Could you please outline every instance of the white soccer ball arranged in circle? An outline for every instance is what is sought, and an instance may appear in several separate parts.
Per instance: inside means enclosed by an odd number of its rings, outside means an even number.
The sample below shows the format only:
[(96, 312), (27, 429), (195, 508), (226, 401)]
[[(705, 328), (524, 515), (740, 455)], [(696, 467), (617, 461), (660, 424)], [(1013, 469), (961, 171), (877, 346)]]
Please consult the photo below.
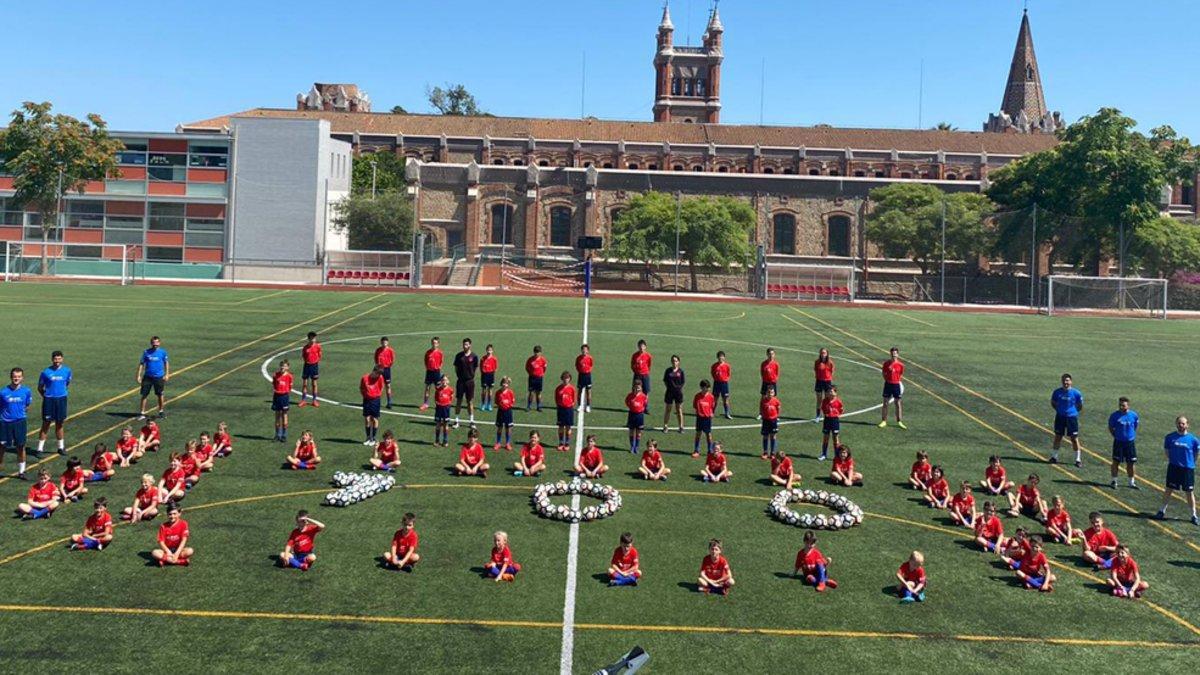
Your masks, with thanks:
[[(826, 529), (830, 530), (847, 529), (862, 522), (864, 514), (861, 508), (851, 500), (836, 493), (795, 488), (791, 490), (781, 490), (769, 501), (766, 511), (773, 518), (785, 524), (797, 526), (806, 529)], [(804, 512), (798, 512), (790, 507), (790, 503), (802, 503), (826, 506), (834, 510), (835, 514), (816, 514)]]
[[(551, 483), (543, 483), (535, 486), (531, 495), (531, 502), (535, 511), (542, 517), (573, 523), (588, 522), (610, 516), (620, 508), (622, 501), (619, 491), (609, 486), (576, 477), (569, 482), (559, 481)], [(554, 504), (549, 498), (564, 495), (577, 495), (595, 497), (604, 500), (598, 505), (590, 505), (581, 509), (566, 505)]]

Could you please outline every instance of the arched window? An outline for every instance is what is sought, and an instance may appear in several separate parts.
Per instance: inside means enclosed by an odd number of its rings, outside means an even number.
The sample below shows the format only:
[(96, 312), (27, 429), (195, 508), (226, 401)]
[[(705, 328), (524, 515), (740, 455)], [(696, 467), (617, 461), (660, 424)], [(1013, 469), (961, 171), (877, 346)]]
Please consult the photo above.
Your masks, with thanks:
[(705, 168), (701, 165), (695, 165), (691, 168), (693, 172), (703, 172)]
[(763, 173), (766, 174), (774, 174), (774, 169), (770, 167), (766, 167), (764, 168), (763, 169)]
[(633, 170), (637, 170), (640, 168), (639, 167), (638, 163), (632, 162), (627, 165), (627, 169)]
[(583, 165), (584, 168), (588, 168), (592, 167), (593, 163), (590, 161), (585, 161)]
[(946, 180), (957, 180), (957, 178), (956, 174), (952, 173), (948, 173), (945, 177)]
[(796, 225), (795, 217), (791, 214), (781, 213), (773, 216), (773, 235), (772, 252), (778, 254), (795, 255)]
[(810, 168), (808, 172), (808, 175), (812, 176), (816, 176), (820, 175), (820, 170), (816, 168)]
[(885, 176), (885, 172), (881, 170), (876, 170), (874, 173), (874, 177), (877, 178), (884, 178)]
[(491, 232), (490, 243), (499, 245), (506, 244), (513, 244), (514, 209), (512, 205), (500, 203), (491, 205), (490, 214), (490, 234)]
[(900, 173), (900, 178), (905, 179), (910, 179), (913, 177), (911, 172), (905, 171)]
[(503, 165), (505, 160), (501, 158), (497, 158), (492, 160), (492, 164), (495, 165)]
[(522, 166), (525, 164), (524, 160), (520, 159), (514, 159), (511, 163), (515, 166)]
[(681, 164), (675, 164), (672, 168), (673, 171), (683, 171), (685, 167)]
[(717, 171), (720, 173), (728, 173), (730, 169), (726, 166), (722, 165), (717, 167)]
[(865, 177), (865, 171), (861, 170), (855, 170), (853, 174), (856, 177)]
[(971, 180), (975, 180), (975, 176), (969, 173), (964, 175), (963, 179), (966, 180), (970, 181)]
[(851, 218), (844, 215), (835, 215), (829, 217), (827, 221), (827, 255), (834, 256), (849, 257), (851, 253)]
[(788, 175), (792, 175), (795, 173), (793, 168), (789, 167), (785, 167), (783, 171), (783, 174)]
[(652, 163), (648, 165), (647, 170), (655, 171), (658, 170), (658, 166), (656, 163)]
[(543, 159), (538, 161), (538, 166), (545, 167), (549, 166), (550, 165), (548, 160)]
[(571, 208), (564, 206), (551, 207), (550, 214), (550, 245), (555, 246), (569, 247), (571, 244)]
[(605, 162), (601, 165), (603, 169), (612, 169), (614, 165), (610, 162)]

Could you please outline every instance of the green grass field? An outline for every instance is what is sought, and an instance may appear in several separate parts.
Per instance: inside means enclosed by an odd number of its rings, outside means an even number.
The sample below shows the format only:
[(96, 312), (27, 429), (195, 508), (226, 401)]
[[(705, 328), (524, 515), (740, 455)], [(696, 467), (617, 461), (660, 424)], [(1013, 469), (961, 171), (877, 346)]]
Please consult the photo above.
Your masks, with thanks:
[[(652, 672), (762, 672), (805, 664), (833, 672), (928, 669), (934, 663), (969, 671), (1059, 667), (1082, 661), (1094, 667), (1185, 669), (1200, 652), (1200, 593), (1196, 593), (1200, 530), (1184, 520), (1151, 522), (1165, 470), (1160, 444), (1175, 415), (1194, 411), (1196, 323), (723, 303), (604, 299), (591, 301), (589, 339), (597, 364), (594, 410), (585, 425), (599, 437), (625, 505), (613, 518), (580, 525), (572, 659), (575, 672), (591, 672), (638, 644), (650, 652)], [(53, 349), (62, 349), (75, 372), (68, 435), (71, 452), (86, 459), (95, 441), (113, 442), (135, 408), (134, 368), (150, 334), (161, 335), (173, 363), (163, 447), (172, 450), (224, 419), (237, 447), (183, 502), (197, 556), (192, 567), (161, 570), (147, 563), (157, 524), (118, 525), (115, 543), (101, 552), (70, 552), (64, 539), (81, 528), (91, 502), (64, 506), (48, 521), (0, 520), (0, 650), (7, 668), (285, 671), (314, 666), (325, 671), (404, 670), (555, 672), (560, 666), (570, 526), (534, 516), (528, 500), (534, 480), (497, 471), (486, 481), (448, 475), (458, 449), (433, 448), (431, 422), (420, 414), (421, 356), (431, 335), (440, 335), (450, 360), (462, 336), (493, 345), (524, 400), (521, 366), (533, 343), (544, 345), (553, 375), (570, 366), (581, 340), (583, 300), (448, 295), (15, 284), (0, 287), (7, 327), (0, 367), (22, 365), (33, 381)], [(1152, 588), (1142, 602), (1112, 599), (1075, 548), (1047, 545), (1060, 582), (1052, 595), (1022, 590), (994, 556), (980, 554), (943, 514), (926, 509), (903, 483), (915, 452), (925, 448), (953, 482), (980, 479), (989, 454), (1000, 453), (1013, 478), (1040, 472), (1044, 495), (1061, 494), (1078, 525), (1097, 509), (1132, 550)], [(867, 480), (865, 488), (839, 489), (868, 513), (862, 526), (819, 536), (840, 588), (820, 595), (789, 576), (804, 531), (775, 522), (763, 511), (771, 495), (755, 422), (758, 364), (767, 345), (780, 350), (784, 418), (812, 416), (811, 363), (819, 346), (830, 348), (847, 411), (842, 432)], [(382, 421), (400, 439), (403, 487), (342, 510), (318, 506), (335, 470), (359, 470), (368, 458), (358, 409), (333, 405), (292, 410), (291, 436), (313, 429), (326, 462), (315, 472), (281, 471), (284, 447), (271, 441), (270, 388), (263, 375), (281, 354), (299, 364), (297, 349), (308, 329), (323, 334), (322, 396), (353, 405), (379, 335), (390, 335), (397, 353), (395, 410)], [(638, 338), (647, 338), (656, 363), (650, 420), (662, 422), (661, 372), (673, 352), (682, 358), (691, 393), (720, 348), (729, 353), (734, 372), (734, 421), (718, 420), (735, 476), (730, 484), (708, 485), (695, 479), (701, 462), (690, 457), (692, 436), (654, 432), (675, 475), (664, 485), (638, 481), (621, 426), (629, 356)], [(1050, 445), (1048, 396), (1066, 370), (1086, 396), (1084, 467), (1045, 464)], [(1105, 419), (1123, 394), (1141, 414), (1141, 491), (1109, 489)], [(878, 428), (879, 362), (894, 343), (907, 361), (906, 430)], [(308, 573), (278, 568), (274, 560), (300, 507), (329, 525), (317, 541), (318, 563)], [(795, 456), (803, 487), (824, 486), (828, 463), (818, 463), (819, 426), (803, 423), (782, 426), (780, 444)], [(416, 512), (424, 560), (413, 574), (386, 571), (377, 562), (405, 511)], [(696, 573), (709, 537), (722, 538), (739, 585), (728, 598), (694, 592)], [(633, 531), (646, 577), (638, 588), (607, 588), (602, 575), (621, 531)], [(925, 552), (931, 584), (927, 603), (902, 606), (891, 593), (896, 569), (913, 548)], [(495, 529), (506, 529), (524, 570), (513, 585), (483, 581), (479, 573)], [(162, 473), (166, 452), (93, 487), (116, 510), (130, 502), (142, 472)], [(510, 465), (517, 453), (491, 452), (493, 413), (480, 413), (479, 423), (492, 466)], [(29, 485), (0, 477), (0, 503), (16, 506)], [(549, 440), (550, 479), (565, 477), (571, 459)], [(554, 412), (516, 415), (553, 437)], [(57, 478), (64, 463), (51, 452), (42, 464)], [(1007, 532), (1036, 523), (1004, 517)], [(1186, 506), (1176, 501), (1171, 515), (1185, 518)]]

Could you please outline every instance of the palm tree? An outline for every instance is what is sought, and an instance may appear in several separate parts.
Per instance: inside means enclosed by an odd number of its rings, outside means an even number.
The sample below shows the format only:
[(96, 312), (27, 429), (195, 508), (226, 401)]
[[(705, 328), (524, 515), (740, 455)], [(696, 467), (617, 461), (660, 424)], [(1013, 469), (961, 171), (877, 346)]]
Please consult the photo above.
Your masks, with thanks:
[(956, 131), (959, 129), (951, 124), (952, 123), (942, 121), (938, 123), (932, 130), (945, 131)]

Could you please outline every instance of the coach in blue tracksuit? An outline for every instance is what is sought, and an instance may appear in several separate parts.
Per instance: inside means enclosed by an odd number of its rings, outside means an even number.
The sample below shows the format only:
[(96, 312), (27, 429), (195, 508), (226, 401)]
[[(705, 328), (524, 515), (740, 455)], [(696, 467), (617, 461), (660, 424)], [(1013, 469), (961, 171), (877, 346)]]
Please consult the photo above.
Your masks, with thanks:
[(1108, 428), (1113, 439), (1112, 445), (1111, 484), (1112, 489), (1117, 489), (1120, 466), (1123, 462), (1126, 467), (1130, 489), (1139, 489), (1136, 483), (1135, 468), (1137, 460), (1136, 441), (1136, 434), (1139, 424), (1139, 416), (1137, 412), (1131, 409), (1129, 397), (1121, 396), (1118, 401), (1118, 409), (1109, 415)]
[(42, 454), (50, 425), (54, 424), (57, 443), (57, 451), (59, 455), (65, 455), (64, 425), (68, 414), (68, 389), (72, 380), (72, 369), (64, 364), (63, 352), (55, 349), (51, 356), (52, 363), (40, 373), (37, 390), (42, 397), (42, 421), (36, 454), (40, 458)]
[(161, 347), (161, 342), (159, 336), (153, 336), (150, 341), (150, 347), (144, 351), (140, 360), (136, 379), (140, 387), (140, 407), (139, 418), (146, 418), (146, 402), (152, 389), (157, 397), (158, 417), (164, 417), (164, 387), (170, 376), (170, 369), (167, 351)]
[(13, 367), (10, 372), (10, 384), (0, 389), (0, 471), (2, 471), (4, 457), (9, 449), (15, 449), (18, 455), (18, 478), (25, 480), (26, 458), (25, 451), (27, 435), (27, 412), (32, 403), (32, 391), (23, 384), (24, 372), (20, 367)]
[(1176, 431), (1167, 435), (1164, 440), (1164, 448), (1167, 457), (1168, 465), (1163, 503), (1156, 515), (1157, 519), (1165, 519), (1166, 510), (1173, 492), (1177, 490), (1186, 492), (1191, 510), (1191, 522), (1195, 525), (1200, 525), (1200, 519), (1197, 515), (1194, 487), (1194, 477), (1197, 458), (1200, 453), (1200, 440), (1189, 431), (1189, 421), (1185, 416), (1178, 416), (1176, 420)]

